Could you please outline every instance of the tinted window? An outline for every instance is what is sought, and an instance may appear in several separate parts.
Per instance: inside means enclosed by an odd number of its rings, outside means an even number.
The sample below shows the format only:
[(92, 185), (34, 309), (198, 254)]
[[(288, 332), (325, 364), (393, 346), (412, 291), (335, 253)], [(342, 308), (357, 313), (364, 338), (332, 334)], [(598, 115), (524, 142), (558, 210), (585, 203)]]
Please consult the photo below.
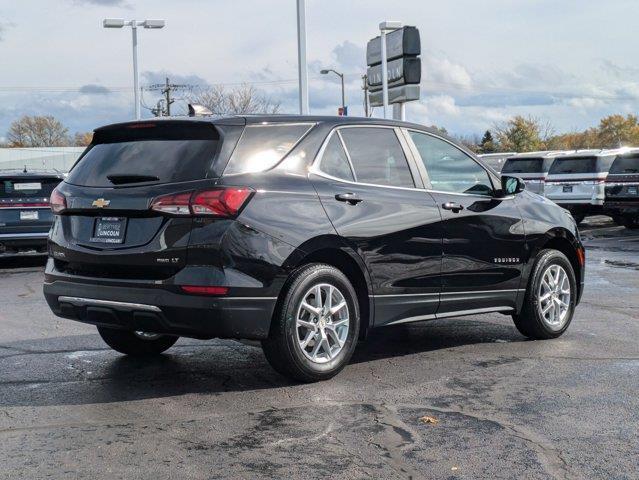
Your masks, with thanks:
[(581, 158), (566, 158), (556, 159), (552, 165), (549, 171), (550, 174), (561, 174), (584, 173), (596, 173), (596, 157), (583, 157)]
[(621, 156), (616, 158), (610, 169), (610, 174), (634, 174), (639, 173), (639, 156)]
[(543, 160), (540, 158), (529, 158), (527, 159), (511, 159), (507, 160), (502, 169), (502, 173), (539, 173), (543, 172)]
[(416, 132), (409, 132), (425, 165), (433, 189), (446, 192), (458, 193), (481, 194), (489, 195), (493, 193), (493, 188), (488, 174), (484, 168), (463, 152), (445, 141), (429, 135)]
[(320, 167), (323, 172), (334, 177), (354, 181), (354, 178), (347, 157), (337, 134), (333, 134), (323, 153)]
[[(144, 123), (95, 131), (93, 142), (84, 154), (71, 170), (67, 179), (68, 183), (89, 186), (110, 187), (115, 184), (107, 177), (126, 177), (159, 183), (179, 182), (206, 178), (219, 146), (219, 134), (213, 125), (186, 125), (168, 121), (162, 124)], [(135, 183), (129, 180), (117, 183)]]
[(364, 128), (345, 128), (340, 130), (354, 168), (356, 180), (363, 183), (404, 187), (414, 187), (414, 182), (405, 156), (394, 130), (385, 128), (362, 127)]
[(264, 171), (273, 167), (288, 154), (295, 145), (313, 125), (307, 124), (281, 124), (279, 125), (251, 125), (246, 127), (224, 173), (233, 174)]
[(58, 184), (61, 180), (57, 179), (43, 178), (20, 177), (11, 179), (0, 179), (0, 198), (45, 198), (48, 200), (52, 191)]

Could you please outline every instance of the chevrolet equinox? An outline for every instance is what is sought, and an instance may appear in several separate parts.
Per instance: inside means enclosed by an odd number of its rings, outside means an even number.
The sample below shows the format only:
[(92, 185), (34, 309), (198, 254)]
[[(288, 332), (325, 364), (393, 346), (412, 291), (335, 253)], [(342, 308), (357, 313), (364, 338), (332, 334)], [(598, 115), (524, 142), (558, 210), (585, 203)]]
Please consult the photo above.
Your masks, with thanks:
[(218, 337), (261, 341), (266, 358), (277, 371), (294, 379), (307, 382), (331, 378), (347, 364), (357, 344), (373, 328), (404, 323), (492, 312), (511, 315), (518, 330), (529, 339), (558, 338), (569, 326), (583, 289), (585, 255), (574, 220), (566, 210), (526, 189), (522, 179), (497, 176), (463, 146), (433, 130), (415, 124), (375, 119), (298, 116), (241, 116), (223, 118), (167, 119), (116, 124), (96, 129), (93, 140), (62, 183), (52, 193), (50, 203), (55, 216), (49, 239), (44, 294), (55, 315), (96, 325), (100, 335), (111, 348), (128, 355), (156, 355), (170, 348), (180, 336), (204, 339)]

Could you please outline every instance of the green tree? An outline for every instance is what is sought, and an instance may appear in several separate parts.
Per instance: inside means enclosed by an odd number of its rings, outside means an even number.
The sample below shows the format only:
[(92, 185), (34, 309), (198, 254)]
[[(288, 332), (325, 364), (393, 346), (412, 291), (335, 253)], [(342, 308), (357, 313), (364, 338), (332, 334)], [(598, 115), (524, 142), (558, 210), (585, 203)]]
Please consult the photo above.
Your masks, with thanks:
[(51, 116), (32, 116), (26, 115), (11, 123), (7, 136), (7, 139), (10, 146), (15, 147), (36, 147), (59, 146), (69, 146), (68, 129), (58, 120)]
[(502, 151), (508, 151), (525, 152), (545, 149), (546, 142), (551, 135), (552, 131), (550, 124), (533, 117), (515, 116), (502, 125), (496, 125), (494, 129), (499, 146)]
[(486, 130), (480, 142), (479, 147), (479, 153), (491, 153), (495, 152), (495, 143), (492, 134), (490, 130)]

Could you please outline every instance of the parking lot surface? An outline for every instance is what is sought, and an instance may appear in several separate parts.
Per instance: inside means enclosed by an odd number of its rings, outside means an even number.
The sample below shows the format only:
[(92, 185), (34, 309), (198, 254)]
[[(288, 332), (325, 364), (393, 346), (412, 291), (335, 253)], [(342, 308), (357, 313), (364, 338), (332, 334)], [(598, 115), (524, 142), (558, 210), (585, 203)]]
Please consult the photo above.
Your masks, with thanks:
[(494, 314), (389, 327), (373, 332), (367, 342), (360, 344), (350, 365), (332, 381), (309, 385), (292, 384), (271, 370), (259, 348), (225, 340), (198, 341), (182, 339), (166, 354), (154, 360), (129, 359), (108, 349), (92, 327), (52, 316), (41, 293), (43, 261), (37, 259), (3, 260), (0, 269), (0, 479), (81, 478), (104, 479), (215, 478), (527, 478), (639, 478), (639, 314), (639, 233), (615, 226), (603, 217), (593, 217), (583, 226), (588, 262), (584, 298), (567, 333), (557, 340), (528, 341), (517, 332), (509, 316)]

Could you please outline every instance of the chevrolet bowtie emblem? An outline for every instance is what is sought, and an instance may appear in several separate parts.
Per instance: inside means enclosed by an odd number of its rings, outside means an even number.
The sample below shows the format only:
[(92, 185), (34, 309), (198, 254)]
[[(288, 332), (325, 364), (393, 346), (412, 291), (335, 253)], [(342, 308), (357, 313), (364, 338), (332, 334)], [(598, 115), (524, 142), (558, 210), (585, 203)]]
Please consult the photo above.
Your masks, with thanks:
[(92, 206), (99, 208), (103, 208), (109, 206), (110, 202), (110, 200), (106, 200), (102, 198), (98, 198), (100, 199), (97, 199), (92, 202)]

